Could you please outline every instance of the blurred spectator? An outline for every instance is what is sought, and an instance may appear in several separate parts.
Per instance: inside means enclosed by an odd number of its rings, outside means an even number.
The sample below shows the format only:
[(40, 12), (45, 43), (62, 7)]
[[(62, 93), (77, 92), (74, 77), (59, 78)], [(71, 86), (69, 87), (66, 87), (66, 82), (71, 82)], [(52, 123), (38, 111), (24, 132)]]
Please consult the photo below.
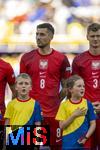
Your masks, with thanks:
[(14, 42), (20, 38), (20, 42), (26, 41), (27, 37), (34, 34), (37, 24), (45, 22), (50, 22), (54, 26), (56, 30), (56, 34), (60, 36), (61, 35), (67, 35), (67, 37), (71, 37), (73, 39), (75, 36), (76, 32), (72, 32), (74, 31), (72, 30), (77, 31), (78, 36), (76, 36), (80, 39), (82, 34), (84, 36), (87, 24), (94, 22), (99, 22), (100, 20), (100, 0), (50, 0), (0, 0), (0, 41), (7, 44)]
[(68, 7), (74, 7), (87, 6), (91, 5), (91, 0), (62, 0), (63, 4), (67, 6)]

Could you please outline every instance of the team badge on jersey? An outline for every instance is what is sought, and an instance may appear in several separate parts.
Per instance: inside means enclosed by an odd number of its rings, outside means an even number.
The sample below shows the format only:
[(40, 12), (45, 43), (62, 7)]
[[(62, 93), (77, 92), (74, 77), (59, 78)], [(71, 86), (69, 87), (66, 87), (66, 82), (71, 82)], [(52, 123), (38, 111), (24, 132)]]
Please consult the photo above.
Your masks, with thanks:
[(100, 69), (100, 60), (95, 60), (93, 61), (92, 62), (92, 68), (93, 70), (97, 70)]
[(40, 59), (39, 66), (40, 69), (47, 69), (48, 67), (48, 60), (46, 59)]

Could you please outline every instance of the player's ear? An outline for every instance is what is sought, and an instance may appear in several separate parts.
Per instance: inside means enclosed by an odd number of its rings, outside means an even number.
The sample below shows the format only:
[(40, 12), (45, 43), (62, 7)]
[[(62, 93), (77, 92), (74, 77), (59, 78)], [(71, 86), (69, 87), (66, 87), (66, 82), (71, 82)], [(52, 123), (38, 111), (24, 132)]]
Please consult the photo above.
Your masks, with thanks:
[(51, 34), (51, 39), (53, 39), (53, 36), (55, 35)]
[(52, 41), (54, 35), (53, 34), (53, 33), (49, 31), (49, 36)]
[(15, 85), (15, 90), (18, 90), (16, 83)]
[(86, 36), (87, 40), (89, 40), (88, 36), (88, 32)]

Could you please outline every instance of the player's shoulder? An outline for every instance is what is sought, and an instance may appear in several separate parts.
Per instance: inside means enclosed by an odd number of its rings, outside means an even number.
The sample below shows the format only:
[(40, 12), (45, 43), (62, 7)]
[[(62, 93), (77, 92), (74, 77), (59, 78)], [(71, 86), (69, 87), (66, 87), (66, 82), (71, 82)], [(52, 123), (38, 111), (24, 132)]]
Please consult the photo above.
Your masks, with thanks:
[(37, 49), (34, 49), (28, 52), (24, 53), (23, 53), (21, 58), (24, 59), (29, 59), (34, 56), (37, 52)]
[(9, 63), (4, 60), (0, 58), (0, 64), (5, 65), (9, 65)]
[(76, 55), (74, 59), (74, 61), (82, 62), (83, 61), (89, 58), (89, 52), (87, 51), (85, 51), (81, 53)]
[(62, 53), (54, 49), (53, 50), (53, 54), (55, 58), (56, 59), (60, 61), (62, 61), (68, 59), (67, 56), (66, 56)]
[(12, 68), (10, 64), (11, 63), (9, 63), (2, 59), (0, 59), (0, 68), (2, 65), (3, 69), (7, 69)]
[(84, 57), (88, 55), (88, 51), (85, 51), (77, 55), (76, 56), (77, 59), (82, 59), (80, 58)]
[(57, 50), (53, 49), (55, 55), (63, 57), (65, 57), (65, 55)]

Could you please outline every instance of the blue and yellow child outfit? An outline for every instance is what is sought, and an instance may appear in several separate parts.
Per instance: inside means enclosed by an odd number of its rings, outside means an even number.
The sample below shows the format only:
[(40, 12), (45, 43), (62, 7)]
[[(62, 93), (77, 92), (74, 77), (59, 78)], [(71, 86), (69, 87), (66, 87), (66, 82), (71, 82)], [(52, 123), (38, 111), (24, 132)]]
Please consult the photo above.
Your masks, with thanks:
[(36, 121), (37, 122), (40, 122), (42, 118), (41, 117), (41, 110), (40, 106), (38, 102), (31, 98), (27, 100), (23, 101), (16, 98), (14, 100), (10, 101), (8, 105), (5, 113), (4, 118), (10, 119), (10, 125), (16, 125), (20, 126), (27, 125), (34, 125)]
[(88, 130), (90, 125), (90, 121), (94, 120), (96, 119), (96, 115), (95, 115), (93, 107), (90, 101), (89, 101), (85, 99), (83, 97), (79, 103), (72, 103), (71, 99), (70, 101), (69, 99), (61, 102), (58, 112), (56, 116), (56, 120), (62, 121), (67, 120), (77, 108), (84, 108), (82, 107), (86, 108), (87, 111), (85, 116), (82, 116), (75, 118), (73, 122), (67, 127), (63, 129), (62, 138), (62, 149), (65, 150), (69, 150), (80, 149), (84, 146), (80, 144), (79, 145), (78, 141), (81, 137), (85, 136)]

